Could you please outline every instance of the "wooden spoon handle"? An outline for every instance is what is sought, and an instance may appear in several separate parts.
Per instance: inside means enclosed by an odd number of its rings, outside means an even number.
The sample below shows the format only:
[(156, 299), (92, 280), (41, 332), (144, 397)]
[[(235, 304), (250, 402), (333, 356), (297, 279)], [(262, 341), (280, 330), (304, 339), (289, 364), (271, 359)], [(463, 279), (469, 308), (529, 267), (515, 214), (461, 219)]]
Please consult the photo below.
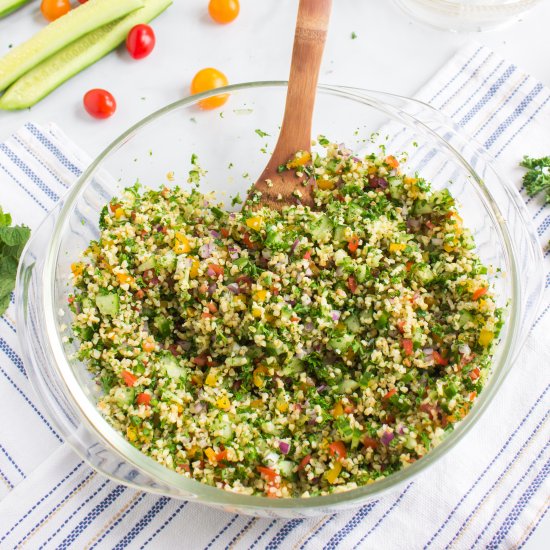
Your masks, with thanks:
[(328, 29), (332, 0), (300, 0), (293, 48), (288, 90), (283, 121), (279, 138), (273, 156), (279, 157), (280, 163), (285, 162), (299, 150), (309, 150), (311, 146), (311, 130), (317, 83)]
[[(279, 173), (278, 167), (286, 163), (299, 151), (309, 151), (311, 146), (311, 129), (317, 83), (326, 37), (332, 4), (332, 0), (300, 0), (294, 42), (291, 67), (284, 116), (278, 140), (273, 153), (262, 174), (250, 191), (248, 199), (257, 206), (262, 205), (281, 210), (285, 205), (300, 203), (311, 208), (314, 204), (313, 184), (305, 182), (304, 177), (291, 170)], [(260, 192), (261, 202), (251, 200)]]

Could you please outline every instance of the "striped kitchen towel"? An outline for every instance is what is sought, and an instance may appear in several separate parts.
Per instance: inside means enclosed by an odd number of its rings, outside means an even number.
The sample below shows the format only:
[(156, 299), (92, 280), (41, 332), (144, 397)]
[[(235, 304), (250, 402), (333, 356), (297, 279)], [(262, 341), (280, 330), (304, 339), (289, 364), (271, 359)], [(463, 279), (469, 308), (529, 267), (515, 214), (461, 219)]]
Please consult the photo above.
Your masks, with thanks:
[[(550, 301), (547, 294), (540, 315), (521, 356), (521, 364), (516, 365), (503, 385), (495, 401), (476, 426), (444, 459), (399, 492), (350, 512), (311, 519), (277, 520), (246, 517), (207, 509), (196, 504), (145, 494), (116, 484), (93, 472), (61, 439), (36, 402), (19, 357), (12, 306), (0, 323), (0, 436), (0, 549), (26, 545), (32, 548), (237, 548), (348, 548), (371, 547), (414, 549), (418, 548), (469, 547), (507, 548), (523, 546), (546, 513), (550, 496), (548, 477), (550, 466), (549, 431), (550, 375), (547, 367), (550, 363)], [(516, 165), (523, 155), (550, 155), (550, 91), (493, 52), (475, 44), (459, 52), (417, 96), (445, 112), (496, 156), (502, 170), (521, 187), (521, 171)], [(42, 128), (29, 124), (0, 147), (0, 201), (6, 211), (13, 212), (15, 220), (35, 227), (89, 161), (55, 126)], [(550, 207), (524, 195), (545, 251), (547, 283), (550, 287)]]

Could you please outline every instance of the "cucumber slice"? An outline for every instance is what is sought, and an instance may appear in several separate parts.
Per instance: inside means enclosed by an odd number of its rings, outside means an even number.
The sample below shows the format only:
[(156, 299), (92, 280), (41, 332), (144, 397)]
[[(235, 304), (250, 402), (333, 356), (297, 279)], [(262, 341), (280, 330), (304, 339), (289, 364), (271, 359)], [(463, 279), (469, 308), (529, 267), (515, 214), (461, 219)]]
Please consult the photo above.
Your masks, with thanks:
[[(149, 22), (161, 13), (172, 4), (172, 0), (142, 0), (145, 5), (122, 19), (117, 20), (95, 30), (69, 45), (27, 73), (11, 86), (0, 99), (0, 109), (12, 110), (30, 107), (42, 99), (71, 77), (77, 74), (106, 55), (124, 41), (128, 33), (135, 25)], [(152, 258), (137, 269), (141, 272), (155, 267), (155, 262)]]
[(20, 7), (29, 2), (29, 0), (0, 0), (0, 18), (6, 16)]
[(82, 36), (143, 6), (143, 2), (139, 0), (90, 0), (49, 24), (27, 41), (14, 48), (0, 60), (0, 91), (4, 90), (19, 78), (41, 62)]

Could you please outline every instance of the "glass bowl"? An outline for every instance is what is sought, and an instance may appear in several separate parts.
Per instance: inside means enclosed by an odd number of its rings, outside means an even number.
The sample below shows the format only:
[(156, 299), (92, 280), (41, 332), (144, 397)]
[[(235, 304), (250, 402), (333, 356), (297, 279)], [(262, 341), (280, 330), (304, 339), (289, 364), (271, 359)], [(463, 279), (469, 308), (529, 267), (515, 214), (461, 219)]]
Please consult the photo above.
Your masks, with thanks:
[(493, 30), (507, 26), (519, 20), (526, 13), (543, 0), (393, 0), (397, 5), (410, 16), (422, 22), (441, 29), (455, 31), (478, 31)]
[[(388, 153), (408, 152), (407, 172), (417, 171), (437, 188), (448, 187), (456, 198), (466, 225), (473, 229), (480, 257), (495, 268), (494, 282), (499, 304), (505, 308), (505, 324), (496, 348), (491, 378), (469, 414), (440, 445), (409, 467), (375, 483), (346, 492), (303, 499), (275, 499), (234, 494), (181, 476), (141, 453), (107, 423), (95, 406), (99, 390), (84, 366), (73, 357), (77, 344), (66, 336), (72, 321), (67, 299), (72, 290), (70, 265), (98, 234), (98, 218), (102, 207), (125, 187), (138, 181), (152, 187), (186, 184), (193, 154), (197, 155), (201, 166), (208, 171), (201, 184), (201, 191), (216, 190), (228, 204), (231, 195), (244, 192), (261, 172), (275, 143), (285, 104), (286, 82), (259, 82), (236, 85), (191, 97), (168, 106), (144, 119), (111, 144), (90, 166), (34, 234), (23, 255), (18, 276), (18, 332), (28, 375), (49, 416), (70, 445), (95, 469), (121, 483), (152, 492), (206, 504), (234, 512), (275, 517), (307, 517), (359, 506), (397, 488), (430, 467), (462, 438), (488, 406), (517, 355), (534, 318), (542, 288), (542, 255), (518, 192), (496, 172), (492, 158), (441, 114), (418, 101), (379, 92), (319, 85), (312, 134), (322, 134), (363, 154), (385, 146)], [(199, 100), (223, 93), (230, 95), (222, 109), (207, 111), (198, 108)]]

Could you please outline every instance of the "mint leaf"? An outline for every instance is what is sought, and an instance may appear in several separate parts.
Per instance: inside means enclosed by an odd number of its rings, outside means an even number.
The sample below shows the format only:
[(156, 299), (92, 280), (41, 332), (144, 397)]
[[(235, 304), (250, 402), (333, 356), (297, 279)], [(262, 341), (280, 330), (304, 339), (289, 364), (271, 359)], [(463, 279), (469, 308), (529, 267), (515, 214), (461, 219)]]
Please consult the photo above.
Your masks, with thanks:
[(2, 227), (11, 225), (12, 221), (11, 215), (3, 212), (2, 208), (0, 206), (0, 227)]
[(0, 206), (0, 315), (1, 317), (9, 306), (11, 293), (15, 287), (18, 264), (23, 249), (30, 236), (30, 228), (23, 226), (11, 226), (12, 222), (11, 216), (3, 211)]

